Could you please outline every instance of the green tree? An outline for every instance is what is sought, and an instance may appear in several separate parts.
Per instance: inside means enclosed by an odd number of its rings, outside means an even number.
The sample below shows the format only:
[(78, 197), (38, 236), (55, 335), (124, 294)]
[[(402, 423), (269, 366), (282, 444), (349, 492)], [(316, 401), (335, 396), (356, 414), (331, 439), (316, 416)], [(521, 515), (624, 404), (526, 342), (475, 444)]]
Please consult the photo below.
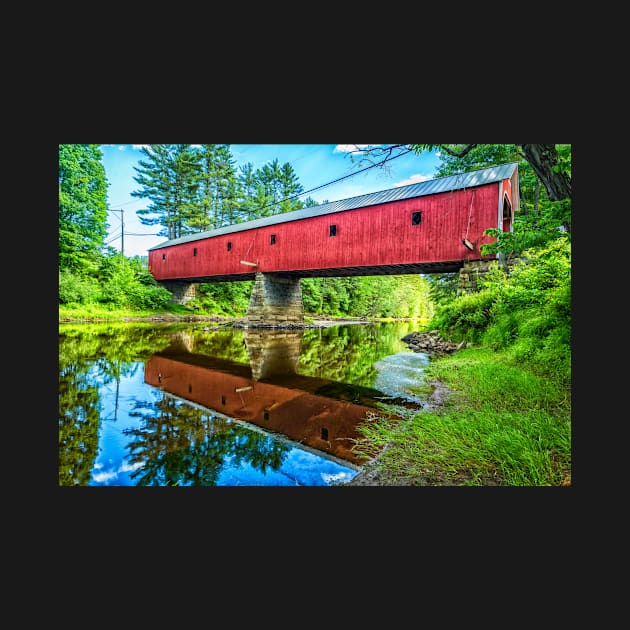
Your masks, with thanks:
[(200, 208), (195, 219), (189, 221), (189, 226), (198, 231), (203, 231), (237, 223), (240, 217), (240, 183), (235, 168), (235, 162), (229, 150), (229, 145), (203, 144), (197, 153), (201, 167), (199, 200)]
[(150, 199), (149, 208), (137, 210), (137, 216), (143, 225), (162, 225), (158, 235), (171, 239), (178, 237), (177, 225), (179, 221), (178, 211), (174, 203), (172, 161), (171, 149), (172, 145), (158, 144), (152, 144), (147, 147), (142, 147), (141, 151), (147, 159), (138, 161), (138, 165), (133, 169), (139, 174), (133, 178), (140, 185), (140, 189), (131, 192), (131, 196)]
[(258, 193), (258, 178), (253, 163), (249, 162), (240, 166), (238, 170), (237, 176), (239, 183), (239, 195), (240, 221), (250, 220), (258, 217), (256, 197)]
[(198, 226), (200, 211), (197, 194), (200, 184), (200, 171), (198, 154), (190, 144), (179, 144), (172, 147), (172, 190), (175, 213), (177, 219), (174, 223), (177, 235), (182, 236), (201, 230)]
[(59, 149), (59, 230), (58, 239), (59, 269), (74, 271), (83, 274), (92, 274), (96, 269), (107, 231), (107, 181), (102, 160), (102, 153), (98, 144), (60, 144)]
[(280, 164), (276, 158), (271, 164), (266, 164), (256, 172), (259, 185), (257, 189), (257, 202), (263, 202), (264, 206), (258, 206), (259, 210), (258, 216), (269, 216), (283, 213), (303, 208), (304, 204), (296, 196), (303, 192), (303, 187), (299, 182), (291, 163)]
[(198, 156), (190, 145), (153, 144), (140, 149), (147, 159), (139, 161), (134, 170), (139, 174), (133, 178), (140, 185), (140, 189), (131, 192), (131, 196), (150, 199), (149, 208), (137, 210), (138, 219), (145, 225), (161, 225), (162, 229), (157, 234), (171, 240), (190, 233), (196, 230), (188, 224), (198, 219), (197, 191), (199, 187), (199, 169)]
[(304, 191), (303, 186), (299, 183), (299, 179), (293, 167), (290, 163), (285, 163), (280, 170), (280, 180), (279, 182), (282, 200), (279, 205), (280, 213), (285, 213), (304, 208), (304, 203), (296, 197)]

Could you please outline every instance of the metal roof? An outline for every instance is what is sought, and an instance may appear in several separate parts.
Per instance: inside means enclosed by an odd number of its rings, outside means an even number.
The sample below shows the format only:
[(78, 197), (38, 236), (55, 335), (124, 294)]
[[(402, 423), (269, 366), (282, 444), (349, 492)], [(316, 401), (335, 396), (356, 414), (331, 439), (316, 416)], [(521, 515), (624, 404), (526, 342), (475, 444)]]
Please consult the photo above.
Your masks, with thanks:
[(216, 236), (263, 227), (276, 224), (355, 209), (384, 203), (473, 187), (492, 183), (510, 178), (517, 167), (517, 163), (509, 163), (449, 176), (353, 197), (285, 213), (274, 215), (193, 234), (166, 241), (151, 248), (148, 251)]

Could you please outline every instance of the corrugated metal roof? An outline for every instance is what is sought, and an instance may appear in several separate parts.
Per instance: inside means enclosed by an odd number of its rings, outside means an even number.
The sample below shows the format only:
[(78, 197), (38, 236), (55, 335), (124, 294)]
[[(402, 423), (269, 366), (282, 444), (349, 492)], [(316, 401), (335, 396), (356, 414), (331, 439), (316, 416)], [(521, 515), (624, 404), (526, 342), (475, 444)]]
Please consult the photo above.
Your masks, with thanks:
[(281, 214), (261, 218), (189, 235), (166, 241), (149, 249), (149, 251), (165, 247), (236, 232), (264, 227), (271, 225), (365, 207), (384, 203), (484, 185), (510, 178), (517, 167), (517, 163), (510, 163), (439, 178), (353, 197)]

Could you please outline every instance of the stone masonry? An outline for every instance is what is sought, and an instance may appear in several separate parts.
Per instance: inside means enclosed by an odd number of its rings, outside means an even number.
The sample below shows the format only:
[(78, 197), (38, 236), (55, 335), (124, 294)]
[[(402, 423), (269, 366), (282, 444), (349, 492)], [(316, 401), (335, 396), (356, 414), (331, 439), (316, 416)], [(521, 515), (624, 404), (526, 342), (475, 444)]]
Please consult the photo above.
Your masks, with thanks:
[(465, 261), (459, 272), (459, 279), (457, 291), (458, 296), (465, 293), (473, 293), (479, 290), (479, 280), (488, 270), (490, 263), (495, 261)]
[(171, 302), (183, 305), (196, 298), (197, 283), (193, 283), (182, 281), (162, 281), (160, 284), (170, 291), (173, 295)]
[(284, 326), (292, 324), (303, 324), (304, 318), (301, 283), (299, 278), (285, 277), (275, 274), (257, 272), (245, 320), (248, 327), (269, 327)]
[(497, 262), (505, 272), (510, 273), (515, 264), (525, 259), (518, 257), (511, 258), (507, 261), (503, 256), (496, 260), (472, 261), (466, 261), (459, 272), (459, 279), (457, 293), (458, 296), (466, 293), (472, 293), (477, 292), (480, 288), (479, 281), (489, 269), (491, 264)]

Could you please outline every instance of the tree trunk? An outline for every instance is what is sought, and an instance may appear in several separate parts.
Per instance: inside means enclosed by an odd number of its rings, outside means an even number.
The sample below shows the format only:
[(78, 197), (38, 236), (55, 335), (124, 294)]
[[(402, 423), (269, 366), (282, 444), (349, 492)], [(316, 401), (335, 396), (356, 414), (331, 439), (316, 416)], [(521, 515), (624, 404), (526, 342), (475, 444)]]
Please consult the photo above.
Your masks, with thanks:
[(558, 157), (554, 144), (523, 144), (521, 147), (527, 160), (545, 187), (550, 201), (558, 201), (571, 198), (571, 181), (564, 173), (558, 172), (554, 172), (553, 168), (558, 162)]

